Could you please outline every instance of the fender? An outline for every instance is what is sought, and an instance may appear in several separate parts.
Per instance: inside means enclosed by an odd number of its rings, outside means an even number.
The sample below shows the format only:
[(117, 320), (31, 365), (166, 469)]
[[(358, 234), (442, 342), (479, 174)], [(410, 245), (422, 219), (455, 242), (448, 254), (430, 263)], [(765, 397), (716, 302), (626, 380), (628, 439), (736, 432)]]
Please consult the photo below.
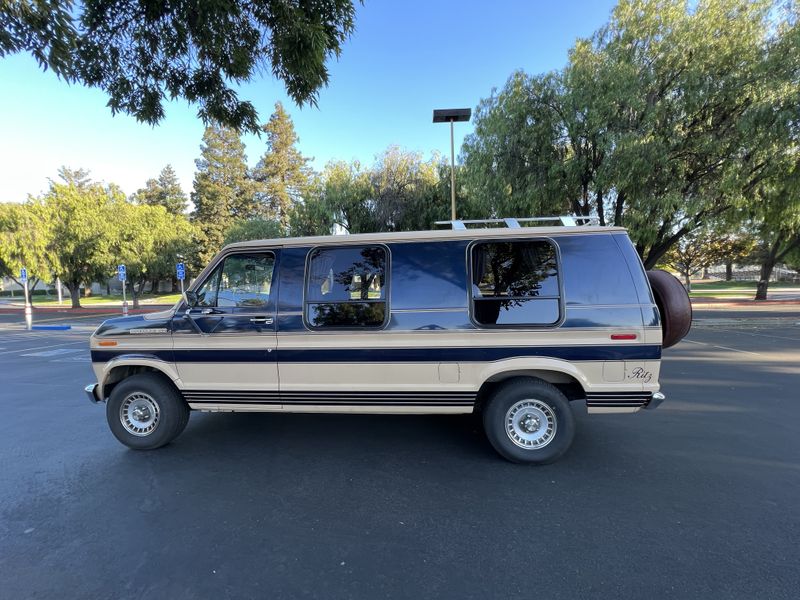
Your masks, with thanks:
[(489, 381), (502, 379), (506, 376), (517, 373), (522, 374), (533, 371), (543, 371), (561, 373), (577, 381), (586, 390), (592, 387), (587, 378), (573, 363), (564, 360), (542, 357), (521, 357), (497, 361), (486, 364), (481, 370), (478, 376), (479, 386)]
[(174, 363), (168, 362), (161, 359), (154, 355), (139, 353), (132, 353), (117, 356), (104, 363), (101, 371), (98, 375), (98, 383), (97, 396), (102, 399), (106, 398), (105, 390), (105, 386), (111, 379), (113, 370), (120, 367), (134, 367), (143, 366), (157, 371), (162, 373), (166, 376), (175, 384), (178, 389), (182, 389), (183, 386)]

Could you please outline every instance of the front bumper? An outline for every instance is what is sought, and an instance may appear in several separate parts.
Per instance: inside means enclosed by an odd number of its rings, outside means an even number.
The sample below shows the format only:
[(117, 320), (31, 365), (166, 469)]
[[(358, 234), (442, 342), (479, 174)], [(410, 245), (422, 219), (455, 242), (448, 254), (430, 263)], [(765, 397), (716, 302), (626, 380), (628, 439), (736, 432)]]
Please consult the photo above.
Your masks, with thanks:
[(100, 403), (104, 400), (98, 398), (97, 393), (98, 387), (99, 389), (99, 384), (96, 383), (85, 386), (85, 391), (89, 399), (93, 403)]

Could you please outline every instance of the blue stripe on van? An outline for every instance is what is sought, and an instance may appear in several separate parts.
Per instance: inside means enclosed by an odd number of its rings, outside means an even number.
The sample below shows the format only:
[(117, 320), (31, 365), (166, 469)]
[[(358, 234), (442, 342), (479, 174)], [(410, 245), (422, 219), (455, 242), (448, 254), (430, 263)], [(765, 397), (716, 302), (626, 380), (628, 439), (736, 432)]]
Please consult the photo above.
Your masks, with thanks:
[[(516, 347), (449, 347), (395, 348), (283, 349), (271, 352), (264, 350), (166, 350), (149, 353), (162, 360), (180, 362), (214, 362), (237, 363), (260, 362), (308, 363), (433, 362), (487, 362), (519, 357), (546, 357), (574, 361), (624, 360), (653, 360), (661, 358), (661, 349), (659, 345), (623, 344), (598, 346), (538, 346)], [(105, 362), (128, 352), (124, 350), (92, 350), (92, 362)]]

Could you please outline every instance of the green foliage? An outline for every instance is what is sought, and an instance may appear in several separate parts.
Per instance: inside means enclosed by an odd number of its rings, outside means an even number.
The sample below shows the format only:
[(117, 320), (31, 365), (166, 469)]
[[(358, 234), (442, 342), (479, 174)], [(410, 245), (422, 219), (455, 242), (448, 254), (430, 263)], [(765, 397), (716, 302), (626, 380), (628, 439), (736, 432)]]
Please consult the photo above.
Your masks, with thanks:
[(117, 207), (120, 225), (117, 237), (114, 241), (114, 252), (115, 264), (126, 264), (127, 276), (134, 302), (134, 307), (138, 307), (138, 299), (148, 280), (170, 279), (174, 277), (175, 264), (179, 262), (178, 255), (188, 255), (192, 249), (194, 227), (185, 216), (170, 214), (164, 206), (137, 205), (126, 203)]
[(60, 277), (71, 292), (73, 307), (79, 307), (79, 284), (105, 279), (112, 274), (120, 225), (119, 216), (128, 206), (123, 193), (117, 188), (87, 181), (85, 176), (78, 181), (62, 170), (63, 182), (52, 181), (48, 192), (31, 204), (39, 211), (48, 225), (47, 254), (52, 267), (52, 274)]
[(699, 270), (721, 263), (738, 262), (751, 253), (757, 244), (756, 239), (749, 235), (738, 233), (722, 233), (713, 229), (697, 229), (688, 233), (669, 249), (662, 259), (662, 264), (677, 271), (684, 277), (687, 288), (690, 288), (690, 277)]
[[(781, 175), (763, 179), (755, 190), (757, 200), (750, 209), (753, 226), (760, 242), (757, 254), (761, 263), (761, 274), (755, 300), (766, 300), (770, 277), (775, 265), (789, 258), (800, 250), (800, 148), (796, 144), (793, 148), (778, 150), (773, 158), (776, 169)], [(787, 170), (785, 176), (780, 168), (782, 162)]]
[(28, 287), (33, 288), (38, 280), (50, 281), (53, 271), (53, 265), (50, 259), (47, 246), (49, 233), (49, 223), (40, 205), (29, 202), (25, 204), (0, 203), (0, 277), (8, 277), (21, 285), (18, 277), (23, 266), (27, 269), (29, 278)]
[(284, 236), (284, 229), (279, 222), (258, 218), (253, 219), (235, 221), (225, 232), (224, 241), (225, 245), (235, 242), (278, 238)]
[(330, 162), (314, 184), (304, 204), (297, 207), (291, 216), (290, 225), (292, 235), (328, 234), (337, 226), (351, 233), (383, 231), (406, 231), (432, 228), (434, 221), (447, 219), (449, 215), (449, 198), (439, 180), (439, 167), (436, 158), (426, 161), (418, 154), (391, 147), (368, 170), (358, 162)]
[(133, 202), (144, 205), (157, 206), (162, 206), (171, 214), (178, 215), (183, 214), (187, 208), (187, 198), (181, 187), (176, 174), (171, 165), (167, 165), (162, 170), (157, 179), (151, 179), (147, 180), (145, 187), (138, 190), (131, 198)]
[(215, 123), (205, 129), (201, 151), (201, 158), (196, 161), (197, 170), (194, 180), (194, 189), (190, 197), (196, 208), (191, 218), (199, 224), (198, 239), (199, 248), (198, 255), (201, 262), (207, 262), (222, 246), (226, 231), (235, 220), (252, 218), (259, 212), (255, 198), (255, 189), (253, 181), (249, 178), (244, 145), (236, 131)]
[(269, 219), (277, 219), (284, 228), (288, 227), (291, 208), (306, 195), (310, 186), (311, 170), (308, 164), (309, 159), (303, 156), (296, 147), (298, 140), (292, 121), (280, 102), (276, 102), (274, 114), (262, 129), (266, 136), (267, 149), (254, 170), (253, 177), (257, 184), (257, 198), (261, 215)]
[(331, 56), (339, 56), (342, 46), (354, 29), (354, 0), (325, 0), (314, 2), (274, 0), (241, 1), (197, 0), (86, 0), (77, 3), (48, 0), (17, 0), (0, 4), (0, 57), (18, 52), (30, 52), (44, 69), (49, 68), (69, 82), (79, 82), (104, 90), (109, 96), (108, 105), (114, 113), (123, 111), (146, 123), (156, 124), (164, 118), (164, 101), (180, 98), (199, 105), (198, 114), (206, 123), (216, 121), (238, 129), (258, 131), (258, 116), (251, 102), (240, 100), (234, 88), (253, 79), (257, 73), (270, 72), (285, 83), (288, 94), (295, 102), (315, 104), (319, 89), (328, 83), (329, 75), (326, 62)]
[(570, 53), (569, 64), (559, 72), (537, 76), (515, 73), (500, 92), (481, 102), (475, 115), (475, 133), (466, 139), (463, 152), (471, 203), (487, 216), (507, 216), (557, 214), (597, 215), (603, 223), (627, 226), (647, 267), (654, 265), (672, 245), (696, 228), (754, 201), (753, 188), (768, 175), (775, 146), (788, 143), (786, 122), (797, 115), (798, 50), (796, 21), (787, 17), (775, 0), (702, 0), (692, 7), (684, 0), (620, 0), (609, 23), (588, 40), (578, 40)]

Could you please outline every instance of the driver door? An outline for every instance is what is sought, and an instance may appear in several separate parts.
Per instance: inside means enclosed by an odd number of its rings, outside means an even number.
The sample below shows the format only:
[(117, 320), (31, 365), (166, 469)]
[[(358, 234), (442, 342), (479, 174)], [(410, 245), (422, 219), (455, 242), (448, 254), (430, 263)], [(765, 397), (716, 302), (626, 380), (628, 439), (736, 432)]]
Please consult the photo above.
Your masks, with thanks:
[(246, 410), (256, 404), (260, 410), (270, 407), (280, 411), (277, 361), (275, 320), (279, 250), (229, 254), (197, 289), (198, 305), (176, 314), (173, 332), (174, 358), (183, 386), (184, 395), (192, 408), (211, 410)]

